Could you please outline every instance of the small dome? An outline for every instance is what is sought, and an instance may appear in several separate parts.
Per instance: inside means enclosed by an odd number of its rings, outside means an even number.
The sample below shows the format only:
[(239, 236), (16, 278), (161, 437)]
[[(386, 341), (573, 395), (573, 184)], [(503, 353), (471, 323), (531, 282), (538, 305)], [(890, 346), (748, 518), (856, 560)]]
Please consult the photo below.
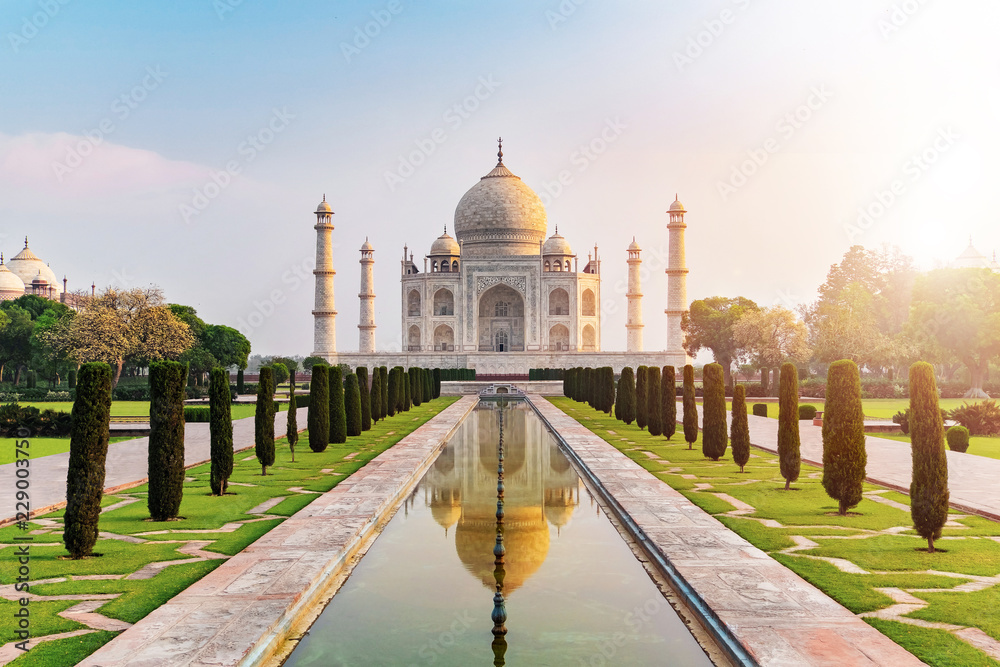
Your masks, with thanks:
[(374, 251), (373, 247), (370, 243), (367, 237), (360, 249), (362, 251)]
[(434, 241), (431, 247), (430, 255), (435, 256), (443, 255), (454, 256), (459, 256), (461, 250), (458, 242), (445, 231), (445, 232)]
[(332, 208), (326, 200), (325, 194), (324, 193), (322, 202), (318, 206), (315, 213), (333, 213)]
[(38, 257), (28, 247), (27, 239), (25, 239), (25, 248), (7, 263), (7, 268), (19, 278), (24, 285), (29, 285), (39, 273), (47, 284), (53, 286), (58, 284), (58, 279), (52, 270)]
[(675, 201), (671, 205), (668, 212), (687, 212), (683, 205), (679, 200), (679, 196), (675, 195)]
[(13, 299), (23, 295), (25, 291), (25, 286), (22, 280), (7, 267), (0, 257), (0, 300)]
[(952, 262), (953, 268), (992, 268), (990, 260), (979, 252), (972, 244), (972, 239), (970, 238), (968, 247)]
[(631, 251), (637, 252), (642, 250), (640, 247), (637, 243), (634, 236), (633, 236), (633, 240), (626, 250)]
[(557, 227), (555, 233), (546, 240), (541, 251), (543, 255), (573, 255), (572, 250), (565, 238), (558, 233)]

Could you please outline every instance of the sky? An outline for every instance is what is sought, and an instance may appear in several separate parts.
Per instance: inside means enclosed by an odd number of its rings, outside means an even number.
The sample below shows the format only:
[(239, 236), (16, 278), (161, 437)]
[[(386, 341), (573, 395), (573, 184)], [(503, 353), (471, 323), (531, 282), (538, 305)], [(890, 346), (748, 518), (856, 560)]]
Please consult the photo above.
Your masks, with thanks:
[(10, 258), (24, 242), (74, 289), (158, 285), (169, 301), (194, 306), (205, 321), (241, 328), (259, 354), (308, 355), (312, 350), (314, 211), (324, 194), (334, 208), (338, 351), (358, 349), (359, 246), (368, 238), (375, 248), (377, 347), (398, 350), (400, 334), (399, 261), (406, 243), (419, 259), (452, 218), (460, 197), (495, 165), (496, 137), (503, 136), (504, 163), (544, 199), (551, 233), (556, 225), (583, 260), (596, 244), (603, 261), (603, 348), (624, 350), (626, 248), (633, 235), (642, 247), (646, 350), (665, 348), (667, 209), (677, 193), (687, 209), (688, 297), (747, 296), (762, 305), (794, 306), (812, 301), (827, 272), (852, 245), (895, 244), (926, 268), (951, 261), (972, 241), (986, 255), (1000, 246), (996, 220), (1000, 156), (998, 2), (738, 0), (654, 2), (574, 0), (482, 2), (185, 0), (168, 3), (66, 0), (8, 0), (0, 5), (0, 249)]

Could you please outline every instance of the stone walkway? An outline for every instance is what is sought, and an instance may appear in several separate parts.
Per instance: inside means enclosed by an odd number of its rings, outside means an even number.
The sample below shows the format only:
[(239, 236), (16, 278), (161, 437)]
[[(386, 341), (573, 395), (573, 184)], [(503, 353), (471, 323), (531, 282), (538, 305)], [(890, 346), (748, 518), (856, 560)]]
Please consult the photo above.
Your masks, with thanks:
[(797, 575), (736, 534), (585, 427), (539, 396), (529, 398), (658, 549), (707, 603), (762, 666), (836, 665), (841, 667), (881, 665), (899, 667), (923, 664), (914, 656)]
[[(32, 516), (40, 515), (65, 505), (69, 452), (30, 460), (30, 499)], [(105, 494), (143, 484), (148, 480), (148, 437), (109, 444), (106, 462)], [(185, 466), (190, 467), (210, 460), (210, 436), (208, 423), (186, 423), (185, 428)], [(15, 489), (14, 485), (15, 463), (0, 465), (0, 480), (11, 480), (0, 488), (0, 526), (10, 523), (15, 515)], [(240, 451), (254, 446), (254, 417), (249, 417), (233, 421), (234, 451)], [(287, 411), (275, 415), (275, 437), (283, 437), (286, 431), (287, 415)], [(297, 412), (297, 423), (304, 429), (307, 417), (307, 408), (300, 408)]]
[[(954, 508), (982, 515), (1000, 522), (1000, 460), (947, 450), (950, 502)], [(867, 463), (867, 477), (869, 481), (889, 487), (908, 494), (912, 472), (911, 449), (909, 443), (866, 435)], [(768, 451), (777, 452), (778, 419), (749, 415), (748, 419), (752, 444)], [(811, 422), (800, 421), (801, 460), (816, 465), (822, 466), (822, 426), (813, 426)], [(683, 415), (683, 406), (679, 401), (677, 407), (679, 424)]]
[(232, 558), (102, 647), (79, 665), (85, 667), (194, 667), (228, 665), (258, 665), (268, 658), (286, 638), (296, 620), (316, 609), (330, 584), (375, 533), (379, 521), (408, 493), (460, 422), (478, 404), (478, 397), (468, 396), (457, 401), (355, 473)]

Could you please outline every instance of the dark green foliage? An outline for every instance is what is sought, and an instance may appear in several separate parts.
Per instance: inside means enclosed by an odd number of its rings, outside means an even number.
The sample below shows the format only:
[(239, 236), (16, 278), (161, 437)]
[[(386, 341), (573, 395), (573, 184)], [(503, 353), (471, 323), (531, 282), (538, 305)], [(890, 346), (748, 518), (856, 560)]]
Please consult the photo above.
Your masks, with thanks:
[(356, 436), (361, 435), (362, 431), (361, 394), (357, 376), (353, 373), (348, 373), (346, 386), (344, 390), (344, 402), (346, 417), (346, 430), (347, 436)]
[(102, 363), (86, 363), (80, 369), (78, 386), (72, 412), (72, 428), (67, 476), (66, 507), (64, 523), (63, 540), (67, 550), (75, 560), (91, 555), (98, 536), (98, 525), (105, 478), (105, 467), (109, 436), (112, 372), (109, 365)]
[(331, 366), (329, 370), (329, 412), (330, 424), (329, 443), (340, 444), (347, 442), (347, 424), (343, 378), (341, 366)]
[(28, 431), (26, 437), (65, 437), (71, 435), (72, 427), (72, 418), (70, 414), (51, 410), (42, 411), (33, 406), (22, 406), (16, 403), (12, 403), (0, 406), (0, 437), (25, 437), (24, 431)]
[(422, 380), (419, 375), (420, 369), (416, 367), (411, 367), (408, 371), (410, 391), (410, 399), (413, 406), (419, 406), (422, 402), (421, 395), (423, 384)]
[(839, 514), (844, 515), (861, 501), (866, 465), (866, 453), (859, 369), (852, 360), (841, 360), (831, 364), (829, 368), (822, 430), (823, 446), (823, 464), (822, 483), (828, 495), (839, 502)]
[(441, 391), (441, 381), (442, 381), (440, 368), (435, 368), (433, 371), (433, 398), (439, 398)]
[(297, 423), (297, 411), (298, 407), (294, 385), (290, 390), (287, 419), (286, 424), (286, 439), (289, 445), (291, 456), (291, 461), (295, 462), (294, 451), (299, 438)]
[(949, 497), (947, 460), (936, 384), (933, 366), (925, 361), (912, 364), (909, 372), (912, 479), (910, 487), (910, 509), (915, 531), (928, 541), (928, 552), (935, 553), (934, 541), (941, 537), (942, 529), (947, 519)]
[(367, 367), (359, 366), (356, 370), (356, 375), (358, 379), (359, 390), (361, 405), (361, 431), (370, 431), (372, 424), (371, 393), (369, 388)]
[(768, 405), (763, 403), (755, 403), (752, 407), (752, 414), (755, 416), (764, 417), (768, 417)]
[(677, 429), (676, 411), (676, 374), (674, 366), (663, 366), (661, 377), (661, 417), (663, 434), (668, 440), (674, 435)]
[(955, 425), (948, 429), (946, 435), (948, 446), (952, 451), (963, 453), (967, 452), (969, 445), (969, 439), (970, 435), (969, 431), (966, 427), (959, 425)]
[(614, 371), (611, 366), (601, 368), (600, 380), (601, 388), (601, 398), (602, 402), (601, 411), (611, 414), (615, 400), (615, 390)]
[(750, 439), (745, 399), (746, 389), (744, 385), (738, 385), (734, 388), (732, 406), (731, 441), (733, 460), (740, 467), (741, 474), (750, 456)]
[(327, 448), (329, 441), (330, 422), (329, 415), (329, 367), (323, 364), (317, 364), (312, 367), (310, 387), (310, 402), (307, 415), (307, 424), (310, 449), (314, 452), (322, 452)]
[(228, 370), (217, 366), (210, 371), (210, 448), (211, 454), (210, 485), (214, 496), (222, 495), (227, 491), (228, 480), (232, 473), (234, 464), (233, 431), (231, 413), (231, 400)]
[(68, 373), (68, 388), (73, 389), (77, 387), (77, 370), (70, 370)]
[(400, 391), (399, 382), (399, 377), (395, 367), (388, 374), (387, 392), (386, 415), (390, 417), (395, 415), (398, 407)]
[(187, 364), (170, 361), (152, 362), (149, 367), (150, 399), (150, 434), (148, 442), (148, 473), (149, 477), (147, 503), (151, 518), (156, 521), (164, 521), (177, 517), (183, 494), (184, 470), (184, 416), (183, 411), (184, 389), (188, 375)]
[(37, 373), (33, 370), (28, 370), (26, 376), (27, 388), (32, 389), (36, 388), (37, 384)]
[(278, 385), (282, 384), (290, 378), (290, 372), (287, 366), (283, 363), (278, 362), (271, 365), (272, 372), (275, 384)]
[(636, 397), (634, 371), (631, 367), (625, 367), (622, 371), (618, 385), (618, 391), (616, 404), (617, 416), (620, 420), (627, 424), (631, 424), (635, 420), (636, 414)]
[(798, 393), (798, 378), (797, 367), (791, 363), (784, 363), (780, 368), (779, 391), (779, 425), (777, 446), (781, 473), (786, 482), (785, 489), (789, 489), (791, 483), (798, 479), (801, 468)]
[(425, 402), (432, 400), (436, 398), (434, 394), (434, 380), (430, 369), (423, 369), (422, 373), (424, 380), (424, 398)]
[(974, 404), (966, 403), (950, 412), (948, 416), (953, 420), (966, 427), (972, 436), (991, 436), (1000, 434), (1000, 406), (994, 401), (982, 401)]
[(898, 412), (892, 416), (892, 421), (900, 426), (901, 433), (905, 435), (909, 433), (909, 408), (905, 411), (896, 411)]
[(274, 394), (275, 388), (273, 370), (268, 366), (262, 366), (259, 372), (258, 388), (255, 415), (255, 452), (262, 469), (262, 475), (266, 475), (266, 468), (274, 464), (275, 456), (274, 421), (276, 411), (274, 405)]
[(384, 409), (382, 401), (381, 376), (380, 369), (376, 366), (373, 370), (370, 391), (370, 400), (372, 423), (376, 422), (384, 418)]
[(636, 424), (641, 429), (645, 429), (648, 423), (647, 402), (647, 375), (648, 367), (644, 365), (640, 365), (637, 369), (636, 374)]
[(647, 367), (646, 376), (646, 411), (648, 422), (648, 428), (650, 435), (657, 436), (662, 435), (662, 416), (660, 408), (661, 404), (660, 385), (660, 370), (658, 366)]
[(691, 449), (698, 436), (698, 419), (694, 381), (694, 370), (692, 365), (689, 364), (684, 366), (683, 375), (683, 393), (682, 398), (683, 418), (683, 428), (685, 440)]
[(389, 409), (390, 403), (389, 397), (388, 368), (385, 366), (381, 366), (379, 370), (381, 374), (381, 380), (380, 384), (382, 392), (382, 401), (381, 416), (383, 419), (387, 416), (391, 416), (395, 413), (394, 409), (391, 413)]
[(817, 408), (813, 405), (798, 405), (798, 418), (800, 421), (805, 420), (810, 420), (814, 419), (817, 412)]
[(245, 392), (245, 388), (244, 369), (238, 369), (237, 373), (236, 390), (238, 394), (243, 395)]
[(413, 375), (409, 373), (405, 370), (401, 369), (400, 378), (403, 396), (401, 411), (409, 411), (412, 403), (412, 383)]
[(704, 456), (716, 461), (725, 455), (728, 445), (728, 423), (725, 395), (724, 370), (720, 364), (712, 363), (705, 366), (703, 370), (703, 407), (702, 448)]

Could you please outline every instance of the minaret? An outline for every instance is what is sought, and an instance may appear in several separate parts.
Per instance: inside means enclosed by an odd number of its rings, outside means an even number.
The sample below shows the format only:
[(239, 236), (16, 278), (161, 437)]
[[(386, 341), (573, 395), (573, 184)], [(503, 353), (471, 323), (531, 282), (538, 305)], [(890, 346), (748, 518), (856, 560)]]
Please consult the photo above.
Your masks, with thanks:
[(682, 314), (688, 310), (686, 283), (688, 271), (686, 267), (684, 235), (686, 227), (684, 220), (686, 210), (675, 194), (675, 200), (669, 208), (669, 221), (668, 226), (669, 246), (668, 267), (665, 271), (668, 277), (668, 299), (666, 312), (667, 318), (667, 342), (666, 351), (671, 354), (679, 355), (687, 361), (688, 357), (683, 348), (683, 333), (681, 327)]
[(634, 239), (627, 249), (628, 255), (628, 290), (626, 294), (628, 302), (626, 327), (627, 331), (627, 353), (643, 352), (643, 322), (641, 301), (642, 297), (640, 281), (640, 271), (641, 261), (640, 256), (641, 248)]
[(361, 247), (361, 281), (359, 297), (360, 301), (359, 334), (359, 352), (364, 353), (375, 353), (375, 331), (376, 327), (374, 305), (375, 296), (373, 278), (373, 247), (366, 236), (366, 240)]
[(334, 296), (334, 275), (332, 252), (333, 210), (324, 196), (315, 213), (317, 220), (314, 228), (317, 232), (316, 260), (314, 272), (315, 280), (314, 333), (314, 350), (312, 354), (332, 362), (336, 353), (336, 339), (335, 322), (336, 314)]

